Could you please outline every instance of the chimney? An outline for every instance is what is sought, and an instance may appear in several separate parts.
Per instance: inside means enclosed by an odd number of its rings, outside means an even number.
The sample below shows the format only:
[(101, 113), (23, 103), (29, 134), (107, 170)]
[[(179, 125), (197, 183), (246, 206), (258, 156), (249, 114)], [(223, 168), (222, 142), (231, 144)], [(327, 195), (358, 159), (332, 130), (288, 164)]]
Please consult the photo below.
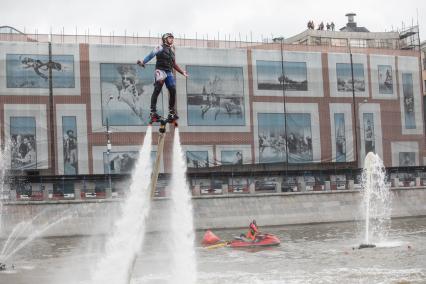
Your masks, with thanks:
[(348, 23), (345, 25), (349, 28), (355, 28), (357, 27), (357, 23), (354, 21), (354, 17), (357, 15), (354, 13), (346, 13), (348, 14), (344, 15), (348, 17)]

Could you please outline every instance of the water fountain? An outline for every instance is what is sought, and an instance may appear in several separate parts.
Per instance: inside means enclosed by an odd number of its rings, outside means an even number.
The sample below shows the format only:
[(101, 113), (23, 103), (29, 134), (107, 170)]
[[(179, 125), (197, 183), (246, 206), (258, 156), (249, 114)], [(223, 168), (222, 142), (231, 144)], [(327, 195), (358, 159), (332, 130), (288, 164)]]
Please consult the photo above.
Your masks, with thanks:
[[(2, 228), (3, 230), (3, 221), (2, 216), (4, 215), (3, 210), (3, 203), (6, 199), (4, 187), (4, 182), (6, 167), (6, 156), (5, 156), (8, 151), (6, 146), (0, 145), (0, 235), (1, 237), (3, 233)], [(0, 262), (0, 270), (6, 270), (6, 265), (1, 259)]]
[(2, 218), (4, 214), (3, 209), (3, 202), (10, 199), (9, 193), (5, 191), (6, 162), (8, 161), (9, 149), (7, 143), (4, 147), (0, 147), (0, 236), (6, 238), (0, 250), (0, 270), (5, 270), (9, 267), (5, 265), (12, 259), (14, 255), (31, 243), (34, 240), (42, 236), (47, 231), (53, 227), (72, 217), (76, 213), (69, 210), (62, 212), (53, 222), (41, 221), (39, 220), (46, 220), (45, 216), (48, 210), (44, 210), (39, 213), (29, 220), (24, 220), (15, 225), (8, 235), (4, 230), (3, 224), (4, 220)]
[(132, 180), (127, 198), (122, 205), (122, 215), (116, 222), (112, 233), (106, 242), (105, 255), (98, 263), (96, 270), (92, 278), (94, 283), (103, 283), (126, 284), (130, 282), (134, 262), (141, 247), (144, 239), (146, 218), (149, 214), (151, 197), (150, 186), (149, 182), (151, 173), (151, 163), (150, 156), (152, 145), (152, 128), (148, 127), (141, 150), (140, 149), (138, 160), (132, 176)]
[[(63, 222), (68, 219), (72, 218), (75, 213), (70, 210), (65, 211), (59, 216), (57, 218), (54, 222), (47, 222), (34, 226), (38, 219), (47, 219), (43, 215), (48, 213), (46, 209), (35, 216), (30, 220), (22, 221), (16, 225), (8, 236), (1, 250), (0, 255), (0, 263), (6, 263), (10, 259), (18, 252), (24, 248), (34, 240), (53, 227)], [(34, 229), (35, 226), (38, 229)]]
[(183, 155), (180, 140), (179, 131), (176, 126), (174, 136), (172, 173), (171, 186), (171, 202), (172, 206), (171, 215), (171, 224), (173, 240), (172, 254), (173, 258), (172, 277), (173, 281), (179, 283), (196, 283), (197, 276), (195, 248), (194, 250), (195, 236), (193, 221), (193, 211), (190, 191), (186, 179), (186, 162)]
[(388, 186), (386, 182), (386, 172), (382, 161), (378, 155), (371, 152), (369, 152), (364, 161), (364, 166), (362, 174), (362, 194), (363, 198), (362, 203), (362, 210), (365, 221), (364, 242), (358, 247), (361, 249), (375, 247), (377, 243), (383, 241), (387, 234), (390, 223), (391, 203), (391, 194)]
[(3, 203), (6, 198), (5, 193), (4, 186), (4, 182), (6, 167), (6, 155), (8, 152), (7, 146), (3, 146), (5, 147), (0, 146), (0, 236), (2, 232), (2, 225), (3, 225), (2, 221), (3, 211)]

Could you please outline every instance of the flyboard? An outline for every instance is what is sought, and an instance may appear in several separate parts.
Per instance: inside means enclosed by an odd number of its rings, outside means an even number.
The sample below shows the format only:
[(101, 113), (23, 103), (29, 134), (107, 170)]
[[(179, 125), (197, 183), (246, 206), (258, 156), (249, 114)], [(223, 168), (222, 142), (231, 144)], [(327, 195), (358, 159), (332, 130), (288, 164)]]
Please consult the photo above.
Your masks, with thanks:
[(160, 123), (159, 132), (157, 147), (157, 153), (156, 158), (151, 177), (151, 198), (154, 198), (155, 194), (155, 190), (157, 185), (158, 177), (160, 169), (160, 165), (161, 159), (163, 153), (165, 136), (166, 136), (166, 128), (167, 124), (171, 124), (175, 127), (178, 127), (177, 120), (173, 120), (162, 117), (157, 118), (159, 119), (149, 121), (149, 125), (151, 125), (151, 126), (155, 123)]

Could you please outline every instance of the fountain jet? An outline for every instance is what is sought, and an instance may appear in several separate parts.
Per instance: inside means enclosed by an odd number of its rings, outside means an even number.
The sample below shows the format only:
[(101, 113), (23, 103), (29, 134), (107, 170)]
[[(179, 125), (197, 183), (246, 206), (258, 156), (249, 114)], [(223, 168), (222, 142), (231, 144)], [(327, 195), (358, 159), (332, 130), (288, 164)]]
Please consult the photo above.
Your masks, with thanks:
[(382, 161), (378, 155), (371, 152), (369, 152), (364, 161), (364, 166), (362, 174), (362, 194), (363, 198), (362, 203), (362, 210), (365, 221), (364, 240), (358, 249), (376, 247), (375, 243), (382, 241), (387, 235), (390, 222), (391, 202), (391, 196), (389, 188), (386, 182), (386, 172)]

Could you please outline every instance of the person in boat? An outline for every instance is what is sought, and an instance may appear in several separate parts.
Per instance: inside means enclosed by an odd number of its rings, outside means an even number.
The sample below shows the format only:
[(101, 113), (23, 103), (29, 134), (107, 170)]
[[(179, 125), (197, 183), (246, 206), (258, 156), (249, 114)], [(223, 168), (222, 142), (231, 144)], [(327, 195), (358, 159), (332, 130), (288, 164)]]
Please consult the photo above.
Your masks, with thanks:
[(250, 241), (255, 241), (260, 232), (257, 226), (256, 221), (257, 220), (253, 220), (250, 224), (249, 227), (248, 234), (247, 232), (246, 238), (252, 240)]
[(174, 43), (174, 37), (172, 33), (167, 33), (162, 36), (162, 45), (158, 46), (141, 61), (138, 59), (137, 64), (142, 67), (156, 56), (155, 77), (154, 90), (151, 99), (151, 109), (150, 120), (154, 122), (160, 119), (156, 109), (157, 99), (160, 93), (164, 83), (165, 83), (169, 93), (169, 111), (168, 120), (173, 121), (178, 119), (175, 108), (176, 84), (175, 79), (172, 73), (174, 69), (185, 77), (188, 77), (188, 73), (177, 65), (175, 61), (175, 55), (173, 43)]

